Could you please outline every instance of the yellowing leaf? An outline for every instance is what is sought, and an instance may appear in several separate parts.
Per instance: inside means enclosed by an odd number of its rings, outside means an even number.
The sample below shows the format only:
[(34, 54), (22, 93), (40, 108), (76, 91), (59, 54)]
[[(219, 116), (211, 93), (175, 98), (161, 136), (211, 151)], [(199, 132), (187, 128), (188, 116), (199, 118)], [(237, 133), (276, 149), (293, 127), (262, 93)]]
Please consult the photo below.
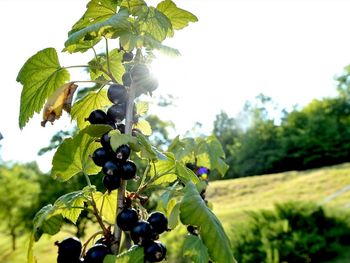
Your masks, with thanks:
[(71, 82), (65, 84), (55, 91), (48, 99), (44, 107), (43, 114), (43, 120), (40, 124), (44, 127), (47, 121), (51, 122), (52, 123), (57, 119), (59, 119), (62, 114), (63, 109), (64, 110), (69, 113), (71, 109), (71, 106), (73, 95), (78, 86)]
[(143, 101), (136, 103), (136, 114), (139, 116), (143, 116), (148, 112), (149, 108), (149, 103), (147, 102), (141, 102)]
[(152, 129), (148, 121), (146, 120), (142, 120), (138, 121), (138, 123), (134, 124), (133, 128), (136, 129), (140, 130), (142, 134), (146, 136), (150, 136), (152, 133)]

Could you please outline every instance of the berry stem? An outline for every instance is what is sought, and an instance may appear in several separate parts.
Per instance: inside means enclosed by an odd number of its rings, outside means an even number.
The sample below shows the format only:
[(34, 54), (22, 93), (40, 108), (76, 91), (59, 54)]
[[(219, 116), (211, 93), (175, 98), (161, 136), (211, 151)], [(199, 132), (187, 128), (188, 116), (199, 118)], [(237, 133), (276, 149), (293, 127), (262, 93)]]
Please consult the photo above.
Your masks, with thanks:
[[(130, 86), (128, 99), (127, 104), (125, 122), (125, 134), (131, 135), (132, 131), (133, 119), (133, 110), (135, 95), (135, 85), (133, 81), (132, 81)], [(116, 210), (116, 216), (118, 215), (118, 211), (120, 211), (124, 206), (124, 201), (126, 185), (127, 181), (126, 180), (122, 180), (118, 192)], [(115, 221), (114, 234), (114, 243), (111, 248), (113, 253), (116, 255), (119, 253), (120, 244), (122, 231), (117, 224), (117, 217)]]

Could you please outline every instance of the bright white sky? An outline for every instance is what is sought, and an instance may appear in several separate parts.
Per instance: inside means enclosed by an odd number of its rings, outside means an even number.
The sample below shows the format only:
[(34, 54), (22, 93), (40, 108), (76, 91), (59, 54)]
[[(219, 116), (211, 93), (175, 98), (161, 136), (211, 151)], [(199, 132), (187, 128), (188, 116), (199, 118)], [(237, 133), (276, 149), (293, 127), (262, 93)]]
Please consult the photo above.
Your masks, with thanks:
[[(199, 22), (177, 33), (167, 44), (177, 48), (181, 51), (183, 57), (174, 59), (162, 58), (154, 65), (154, 70), (161, 84), (156, 94), (171, 94), (178, 98), (177, 107), (168, 111), (161, 109), (161, 118), (170, 119), (176, 123), (178, 133), (182, 134), (193, 127), (194, 122), (203, 123), (203, 133), (210, 133), (215, 115), (224, 110), (233, 116), (241, 109), (244, 102), (260, 93), (270, 96), (282, 106), (287, 107), (296, 104), (304, 105), (313, 98), (318, 98), (335, 94), (333, 76), (350, 62), (350, 38), (349, 21), (350, 1), (324, 0), (285, 1), (247, 0), (243, 1), (227, 0), (177, 0), (177, 5), (192, 12), (198, 16)], [(53, 126), (49, 125), (45, 128), (40, 127), (40, 116), (34, 117), (21, 132), (18, 127), (18, 117), (21, 86), (15, 81), (18, 71), (27, 59), (38, 51), (47, 47), (54, 47), (58, 50), (62, 49), (67, 33), (75, 21), (79, 19), (85, 10), (86, 0), (45, 0), (40, 1), (28, 0), (0, 0), (1, 45), (0, 54), (1, 89), (0, 104), (0, 131), (3, 135), (1, 158), (8, 160), (29, 161), (37, 159), (42, 169), (48, 171), (51, 157), (37, 158), (37, 150), (47, 145), (52, 135), (59, 129), (69, 129), (71, 126), (69, 118), (62, 118)], [(59, 54), (61, 65), (67, 66), (81, 63), (81, 59), (88, 61), (90, 57), (84, 59), (84, 55), (73, 55)]]

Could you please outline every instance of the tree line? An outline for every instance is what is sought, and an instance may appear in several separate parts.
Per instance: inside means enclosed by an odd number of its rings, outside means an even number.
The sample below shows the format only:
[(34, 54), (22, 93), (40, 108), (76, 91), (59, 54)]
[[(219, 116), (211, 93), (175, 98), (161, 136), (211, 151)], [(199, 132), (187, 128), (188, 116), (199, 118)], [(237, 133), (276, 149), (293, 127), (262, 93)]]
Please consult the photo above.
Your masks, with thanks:
[(232, 178), (295, 170), (302, 170), (337, 164), (349, 161), (350, 151), (350, 93), (347, 85), (339, 80), (337, 96), (320, 99), (315, 99), (301, 108), (295, 107), (289, 111), (284, 110), (276, 111), (276, 105), (271, 98), (261, 94), (254, 100), (246, 103), (241, 113), (234, 117), (230, 117), (224, 111), (217, 115), (214, 124), (213, 132), (224, 146), (228, 164), (231, 166), (225, 178)]

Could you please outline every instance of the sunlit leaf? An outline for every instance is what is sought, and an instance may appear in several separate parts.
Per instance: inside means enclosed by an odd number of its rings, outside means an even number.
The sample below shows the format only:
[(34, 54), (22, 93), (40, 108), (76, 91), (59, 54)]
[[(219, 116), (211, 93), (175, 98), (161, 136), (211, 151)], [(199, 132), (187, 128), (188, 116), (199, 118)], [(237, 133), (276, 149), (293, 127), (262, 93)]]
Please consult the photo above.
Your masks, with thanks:
[(72, 119), (74, 119), (77, 121), (77, 125), (80, 130), (84, 128), (89, 125), (89, 122), (85, 120), (90, 114), (93, 110), (99, 109), (103, 109), (107, 106), (111, 105), (111, 103), (108, 98), (107, 95), (107, 91), (103, 89), (96, 92), (92, 92), (87, 95), (75, 103), (74, 104), (72, 108), (71, 113)]
[(21, 96), (20, 112), (19, 117), (19, 127), (23, 128), (31, 117), (33, 116), (34, 112), (39, 113), (41, 110), (46, 100), (58, 89), (69, 80), (70, 76), (67, 70), (60, 66), (57, 54), (55, 48), (47, 48), (40, 51), (27, 60), (21, 69), (17, 77), (17, 81), (23, 85)]
[(115, 133), (114, 131), (109, 134), (111, 139), (110, 138), (110, 143), (113, 150), (115, 151), (119, 146), (124, 145), (129, 145), (132, 149), (136, 149), (133, 146), (137, 145), (138, 143), (137, 139), (131, 135), (125, 134), (121, 134), (121, 133), (116, 131)]
[(189, 12), (180, 8), (178, 8), (174, 2), (170, 0), (164, 0), (157, 5), (157, 9), (167, 16), (168, 18), (171, 22), (173, 29), (178, 30), (179, 30), (187, 26), (188, 26), (189, 22), (197, 22), (198, 20), (196, 16)]
[(156, 40), (161, 41), (162, 41), (166, 38), (168, 34), (171, 34), (172, 30), (172, 26), (170, 21), (167, 16), (166, 16), (155, 8), (153, 7), (149, 7), (147, 11), (147, 17), (145, 17), (143, 22), (140, 27), (140, 31), (151, 36)]
[(95, 165), (90, 156), (97, 148), (101, 147), (100, 143), (96, 142), (96, 138), (99, 138), (105, 133), (111, 129), (111, 127), (106, 125), (91, 125), (80, 131), (80, 132), (72, 138), (68, 138), (64, 140), (57, 150), (53, 158), (52, 162), (53, 166), (52, 169), (51, 174), (53, 178), (61, 181), (65, 181), (69, 180), (73, 176), (82, 173), (89, 175), (98, 173), (101, 168)]
[(181, 202), (180, 209), (180, 219), (183, 224), (197, 226), (199, 229), (200, 236), (204, 244), (208, 249), (209, 256), (214, 262), (223, 263), (234, 263), (236, 262), (233, 256), (229, 240), (220, 222), (213, 212), (207, 207), (204, 201), (199, 194), (194, 184), (190, 182), (186, 184), (184, 190), (185, 194)]
[(196, 184), (200, 181), (199, 180), (196, 174), (191, 170), (182, 164), (177, 162), (176, 165), (176, 172), (178, 176), (178, 177), (181, 181), (185, 183), (190, 182)]
[(141, 101), (136, 103), (136, 113), (137, 115), (142, 117), (143, 116), (148, 112), (149, 108), (149, 103), (147, 102)]
[(138, 129), (142, 134), (146, 136), (150, 136), (152, 133), (152, 129), (148, 121), (144, 119), (142, 120), (140, 120), (135, 124), (133, 126), (134, 129)]
[(117, 190), (115, 190), (110, 193), (106, 192), (107, 193), (96, 192), (92, 195), (96, 203), (97, 208), (101, 215), (103, 219), (109, 223), (111, 225), (115, 223), (116, 213), (116, 212)]

